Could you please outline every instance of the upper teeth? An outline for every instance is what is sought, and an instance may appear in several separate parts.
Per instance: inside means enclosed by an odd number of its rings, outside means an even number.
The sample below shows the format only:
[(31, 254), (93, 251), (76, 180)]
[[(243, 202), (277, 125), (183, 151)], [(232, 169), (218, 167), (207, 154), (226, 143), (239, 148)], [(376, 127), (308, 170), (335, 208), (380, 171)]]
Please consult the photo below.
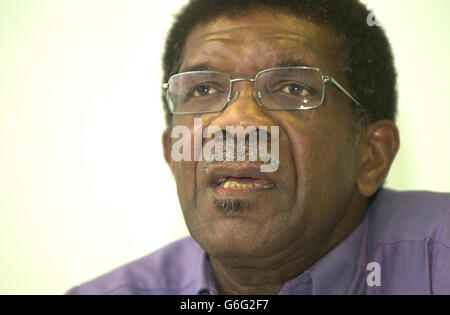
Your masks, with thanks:
[(259, 188), (263, 187), (262, 184), (258, 183), (241, 183), (231, 180), (226, 180), (222, 185), (223, 188), (239, 189), (252, 188)]

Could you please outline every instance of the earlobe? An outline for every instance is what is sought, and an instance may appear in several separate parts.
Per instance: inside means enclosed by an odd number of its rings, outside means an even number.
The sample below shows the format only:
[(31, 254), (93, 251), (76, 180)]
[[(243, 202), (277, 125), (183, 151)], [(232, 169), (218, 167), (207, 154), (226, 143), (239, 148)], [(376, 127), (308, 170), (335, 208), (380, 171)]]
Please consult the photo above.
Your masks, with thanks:
[(365, 135), (360, 144), (358, 174), (356, 181), (359, 190), (362, 195), (366, 197), (370, 197), (380, 188), (388, 174), (390, 168), (399, 149), (399, 132), (394, 122), (387, 120), (379, 120), (369, 125), (366, 129)]
[(174, 174), (174, 162), (171, 156), (171, 131), (168, 129), (166, 129), (163, 133), (162, 137), (162, 141), (163, 147), (164, 157), (171, 170), (173, 176)]

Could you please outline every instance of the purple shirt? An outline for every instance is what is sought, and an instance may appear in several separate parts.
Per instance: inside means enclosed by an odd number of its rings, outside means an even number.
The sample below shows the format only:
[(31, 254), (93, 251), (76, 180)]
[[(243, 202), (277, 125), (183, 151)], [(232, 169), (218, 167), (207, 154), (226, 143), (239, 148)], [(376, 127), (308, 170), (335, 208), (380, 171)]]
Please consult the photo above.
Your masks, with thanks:
[[(279, 294), (450, 294), (450, 194), (426, 192), (399, 192), (383, 188), (370, 205), (365, 219), (348, 237), (317, 262), (297, 277), (285, 283)], [(193, 239), (189, 237), (173, 243), (151, 254), (112, 271), (98, 278), (69, 290), (69, 294), (218, 294), (214, 277), (207, 255)]]

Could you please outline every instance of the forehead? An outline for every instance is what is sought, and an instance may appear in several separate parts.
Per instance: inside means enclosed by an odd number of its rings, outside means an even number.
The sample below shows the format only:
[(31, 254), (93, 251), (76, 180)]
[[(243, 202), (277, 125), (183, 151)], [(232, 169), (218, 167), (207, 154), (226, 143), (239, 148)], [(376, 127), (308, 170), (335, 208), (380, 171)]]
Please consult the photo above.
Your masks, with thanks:
[(252, 76), (263, 69), (283, 65), (300, 65), (316, 67), (328, 72), (339, 72), (338, 65), (343, 58), (336, 34), (330, 26), (323, 24), (319, 24), (282, 12), (272, 12), (267, 9), (261, 9), (236, 18), (221, 16), (206, 23), (197, 25), (189, 35), (186, 41), (180, 72), (191, 70), (215, 70), (227, 72), (238, 75)]

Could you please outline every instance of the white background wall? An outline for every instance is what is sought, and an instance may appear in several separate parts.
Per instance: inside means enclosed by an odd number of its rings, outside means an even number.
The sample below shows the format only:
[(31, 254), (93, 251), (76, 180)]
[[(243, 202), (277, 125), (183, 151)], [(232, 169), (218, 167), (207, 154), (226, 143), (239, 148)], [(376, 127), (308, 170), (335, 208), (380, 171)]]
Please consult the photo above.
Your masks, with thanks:
[[(171, 24), (172, 16), (185, 1), (181, 0), (151, 1), (145, 0), (0, 0), (0, 293), (63, 293), (70, 287), (144, 255), (187, 234), (176, 196), (175, 185), (162, 156), (161, 135), (164, 125), (160, 93), (161, 69), (160, 60), (165, 34)], [(368, 2), (375, 9), (393, 44), (399, 75), (399, 125), (401, 132), (401, 149), (387, 182), (388, 187), (399, 189), (420, 189), (450, 191), (450, 150), (448, 145), (450, 110), (449, 56), (450, 0), (377, 0)]]

